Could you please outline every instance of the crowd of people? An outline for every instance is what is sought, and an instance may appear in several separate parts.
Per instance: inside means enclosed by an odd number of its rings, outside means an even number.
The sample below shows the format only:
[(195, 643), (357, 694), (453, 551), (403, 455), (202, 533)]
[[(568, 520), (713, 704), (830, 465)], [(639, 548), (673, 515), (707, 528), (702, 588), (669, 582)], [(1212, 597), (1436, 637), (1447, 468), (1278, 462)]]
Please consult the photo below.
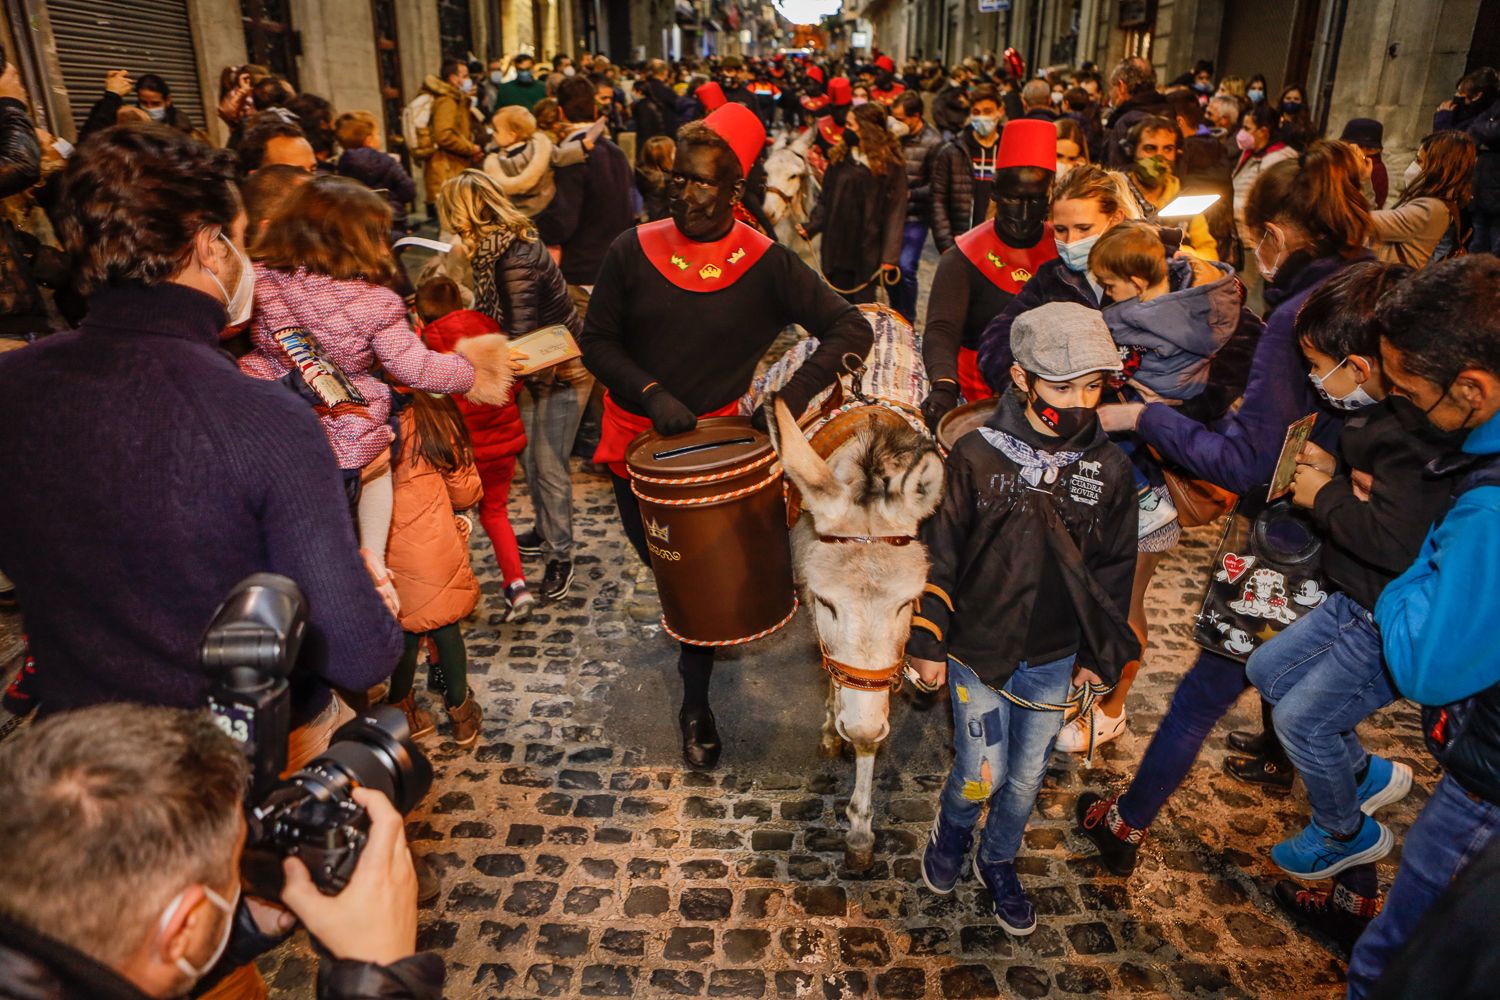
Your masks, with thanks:
[[(1500, 831), (1500, 667), (1484, 635), (1500, 591), (1490, 566), (1500, 488), (1500, 77), (1484, 68), (1462, 78), (1400, 179), (1386, 171), (1381, 122), (1359, 118), (1322, 137), (1301, 86), (1221, 76), (1205, 61), (1163, 87), (1148, 61), (1030, 71), (1013, 52), (951, 66), (791, 55), (619, 66), (604, 58), (445, 60), (395, 124), (296, 89), (262, 66), (227, 67), (217, 112), (229, 141), (220, 148), (174, 104), (167, 79), (110, 71), (73, 144), (36, 128), (14, 66), (0, 74), (0, 268), (0, 598), (21, 611), (30, 649), (4, 707), (36, 719), (0, 760), (0, 838), (26, 860), (0, 872), (0, 996), (178, 995), (216, 979), (224, 997), (257, 981), (249, 957), (302, 920), (328, 954), (323, 996), (438, 996), (442, 961), (415, 953), (415, 901), (439, 887), (407, 851), (399, 817), (376, 792), (359, 792), (374, 821), (365, 857), (345, 893), (324, 898), (290, 861), (284, 913), (241, 900), (235, 871), (245, 776), (235, 750), (197, 714), (210, 690), (198, 646), (220, 600), (251, 572), (283, 573), (307, 595), (310, 638), (291, 680), (290, 772), (315, 757), (356, 710), (380, 700), (399, 706), (418, 740), (438, 729), (415, 681), (424, 662), (457, 747), (479, 742), (485, 697), (468, 684), (463, 624), (480, 606), (512, 624), (569, 595), (574, 573), (573, 465), (611, 479), (627, 537), (650, 560), (622, 449), (636, 432), (676, 435), (734, 407), (770, 342), (795, 323), (820, 342), (779, 396), (794, 418), (872, 338), (855, 306), (885, 300), (917, 330), (930, 389), (920, 415), (934, 432), (959, 405), (994, 399), (983, 428), (953, 447), (942, 504), (920, 531), (933, 563), (907, 650), (922, 686), (952, 692), (956, 756), (921, 864), (928, 889), (950, 893), (972, 864), (1005, 930), (1029, 935), (1038, 918), (1016, 869), (1023, 833), (1053, 751), (1088, 754), (1127, 731), (1126, 699), (1149, 642), (1144, 598), (1163, 553), (1227, 509), (1264, 550), (1221, 551), (1212, 570), (1262, 632), (1200, 615), (1200, 644), (1126, 789), (1082, 795), (1076, 825), (1110, 871), (1128, 876), (1150, 829), (1216, 724), (1248, 687), (1260, 694), (1264, 731), (1230, 734), (1229, 774), (1274, 794), (1303, 779), (1311, 814), (1301, 833), (1267, 849), (1288, 914), (1350, 950), (1350, 997), (1407, 996), (1461, 980), (1481, 954), (1437, 963), (1433, 939), (1479, 940), (1485, 895), (1457, 877)], [(1362, 749), (1358, 723), (1402, 697), (1422, 706), (1424, 738), (1444, 773), (1406, 839), (1396, 881), (1382, 896), (1375, 867), (1396, 838), (1374, 815), (1411, 791), (1412, 768)], [(713, 650), (683, 641), (680, 727), (687, 764), (712, 768), (722, 748), (708, 696)], [(801, 149), (818, 192), (804, 216), (772, 224), (765, 162), (777, 133)], [(541, 369), (513, 339), (557, 327), (582, 344), (581, 356)], [(1320, 557), (1296, 595), (1269, 553), (1289, 532)], [(482, 596), (473, 570), (472, 509), (494, 556), (504, 592)], [(1266, 500), (1292, 426), (1314, 416), (1279, 499)], [(447, 250), (421, 262), (405, 256), (422, 222)], [(930, 240), (940, 256), (921, 316), (920, 263)], [(52, 984), (50, 992), (6, 992), (14, 975)], [(58, 879), (79, 888), (70, 907), (48, 897)], [(822, 276), (781, 241), (807, 240)], [(353, 913), (382, 933), (347, 934)], [(519, 465), (527, 502), (511, 503)], [(1218, 196), (1180, 211), (1182, 195)]]

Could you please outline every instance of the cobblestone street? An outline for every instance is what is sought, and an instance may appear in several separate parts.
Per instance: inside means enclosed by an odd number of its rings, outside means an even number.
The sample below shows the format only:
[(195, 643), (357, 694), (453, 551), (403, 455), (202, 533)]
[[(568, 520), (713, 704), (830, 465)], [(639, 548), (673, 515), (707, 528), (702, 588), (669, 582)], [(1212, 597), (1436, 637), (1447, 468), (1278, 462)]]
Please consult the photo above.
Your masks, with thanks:
[[(1235, 783), (1220, 771), (1223, 728), (1159, 823), (1131, 880), (1105, 875), (1070, 829), (1073, 804), (1081, 790), (1124, 782), (1193, 653), (1188, 627), (1216, 534), (1197, 529), (1162, 565), (1150, 603), (1154, 629), (1147, 667), (1130, 698), (1131, 734), (1105, 747), (1090, 771), (1073, 757), (1055, 760), (1019, 864), (1042, 918), (1034, 936), (1012, 940), (987, 917), (971, 877), (950, 897), (937, 897), (921, 885), (917, 861), (950, 755), (951, 725), (945, 703), (923, 711), (904, 691), (893, 706), (893, 731), (877, 763), (876, 862), (862, 874), (843, 869), (844, 808), (852, 783), (852, 765), (815, 756), (824, 689), (807, 614), (782, 633), (720, 662), (713, 691), (727, 752), (714, 774), (687, 773), (676, 750), (675, 644), (660, 632), (651, 576), (636, 563), (615, 523), (607, 482), (579, 474), (575, 481), (582, 549), (573, 595), (521, 626), (501, 625), (499, 585), (487, 541), (474, 549), (487, 600), (467, 625), (472, 681), (486, 709), (483, 739), (471, 754), (445, 743), (446, 724), (427, 742), (438, 772), (434, 791), (407, 824), (415, 848), (443, 871), (443, 899), (422, 915), (421, 944), (447, 954), (451, 997), (697, 996), (748, 997), (1341, 996), (1342, 966), (1323, 946), (1294, 932), (1274, 907), (1268, 847), (1303, 823), (1301, 796), (1279, 797)], [(1402, 706), (1367, 723), (1370, 747), (1412, 764), (1422, 787), (1385, 818), (1401, 836), (1433, 781), (1434, 768), (1419, 746), (1412, 709)], [(264, 962), (275, 997), (310, 996), (311, 954), (298, 940)], [(1229, 722), (1248, 726), (1256, 709), (1247, 695)], [(1380, 866), (1388, 883), (1400, 852)]]

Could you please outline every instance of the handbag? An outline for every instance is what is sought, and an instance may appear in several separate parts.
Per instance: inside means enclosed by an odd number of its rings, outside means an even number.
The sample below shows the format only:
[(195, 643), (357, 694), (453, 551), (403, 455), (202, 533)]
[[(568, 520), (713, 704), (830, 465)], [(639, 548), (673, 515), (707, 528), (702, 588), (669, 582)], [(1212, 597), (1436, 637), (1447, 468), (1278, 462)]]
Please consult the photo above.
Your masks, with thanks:
[(1178, 520), (1181, 527), (1190, 528), (1209, 524), (1217, 520), (1234, 507), (1238, 499), (1237, 495), (1208, 481), (1194, 478), (1178, 472), (1163, 460), (1158, 452), (1153, 448), (1152, 453), (1160, 466), (1171, 502), (1176, 507)]
[(1322, 541), (1309, 515), (1284, 498), (1251, 515), (1238, 511), (1228, 519), (1214, 558), (1213, 567), (1194, 626), (1194, 640), (1203, 648), (1243, 663), (1259, 647), (1326, 600), (1328, 591), (1321, 569)]

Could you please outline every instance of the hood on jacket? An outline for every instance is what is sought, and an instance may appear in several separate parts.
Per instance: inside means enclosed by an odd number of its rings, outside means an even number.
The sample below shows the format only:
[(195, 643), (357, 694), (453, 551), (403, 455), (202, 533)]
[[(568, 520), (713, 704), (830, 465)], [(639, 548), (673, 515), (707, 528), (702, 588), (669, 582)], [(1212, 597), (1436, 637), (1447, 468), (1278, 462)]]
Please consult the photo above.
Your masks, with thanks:
[(1118, 346), (1139, 348), (1143, 353), (1141, 368), (1133, 376), (1149, 388), (1170, 398), (1181, 398), (1185, 387), (1206, 385), (1208, 360), (1232, 337), (1239, 325), (1241, 306), (1239, 286), (1231, 266), (1216, 262), (1199, 262), (1211, 266), (1216, 276), (1210, 281), (1194, 284), (1194, 269), (1191, 261), (1181, 257), (1169, 260), (1168, 273), (1172, 291), (1149, 301), (1132, 299), (1106, 306), (1102, 313)]
[(423, 81), (422, 90), (430, 93), (435, 96), (446, 96), (460, 98), (464, 96), (462, 91), (441, 78), (433, 74), (428, 74)]

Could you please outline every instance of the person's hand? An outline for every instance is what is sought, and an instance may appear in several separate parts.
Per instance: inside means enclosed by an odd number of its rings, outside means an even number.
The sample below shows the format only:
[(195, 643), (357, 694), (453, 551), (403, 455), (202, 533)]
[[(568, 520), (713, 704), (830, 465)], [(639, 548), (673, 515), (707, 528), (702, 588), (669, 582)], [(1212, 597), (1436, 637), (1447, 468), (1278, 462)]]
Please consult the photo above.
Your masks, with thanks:
[(351, 792), (355, 802), (364, 807), (371, 819), (368, 839), (347, 885), (337, 896), (327, 897), (317, 889), (303, 861), (291, 856), (283, 861), (285, 884), (281, 899), (335, 958), (388, 966), (415, 953), (417, 920), (417, 880), (404, 833), (402, 817), (382, 793), (359, 786)]
[(1296, 460), (1299, 465), (1307, 465), (1331, 477), (1337, 470), (1337, 463), (1335, 457), (1330, 453), (1309, 440), (1303, 446), (1298, 455)]
[(1130, 379), (1126, 383), (1133, 387), (1140, 395), (1145, 404), (1159, 403), (1172, 406), (1182, 406), (1183, 400), (1166, 398), (1134, 379)]
[(1363, 502), (1368, 502), (1371, 498), (1373, 487), (1373, 477), (1371, 473), (1359, 470), (1352, 470), (1349, 475), (1351, 488), (1356, 498)]
[(1293, 502), (1297, 505), (1309, 509), (1313, 507), (1316, 496), (1332, 477), (1313, 466), (1298, 464), (1293, 481)]
[(277, 904), (248, 895), (243, 896), (245, 905), (258, 932), (266, 937), (275, 938), (283, 937), (294, 929), (297, 923), (297, 917), (292, 912)]
[(947, 661), (929, 660), (910, 656), (910, 664), (923, 683), (933, 688), (939, 687), (947, 682)]
[(1082, 686), (1085, 682), (1100, 687), (1104, 686), (1103, 680), (1097, 673), (1090, 669), (1082, 667), (1077, 667), (1074, 672), (1073, 682), (1075, 686)]
[(932, 389), (921, 405), (921, 411), (928, 429), (935, 433), (943, 417), (958, 405), (958, 392), (956, 384), (950, 380), (944, 379), (933, 383)]
[(11, 98), (26, 104), (28, 98), (18, 70), (14, 62), (10, 62), (0, 74), (0, 98)]
[(1455, 99), (1451, 98), (1439, 103), (1438, 110), (1451, 112), (1457, 110), (1457, 104)]
[(669, 437), (691, 432), (697, 425), (697, 417), (673, 395), (663, 390), (658, 390), (649, 395), (644, 402), (644, 408), (656, 431), (663, 436)]
[(806, 241), (810, 241), (811, 238), (806, 228), (803, 224), (799, 223), (795, 225), (795, 231), (799, 237)]
[(1097, 411), (1101, 427), (1107, 432), (1135, 431), (1146, 404), (1140, 403), (1120, 403), (1100, 406)]
[(104, 86), (106, 91), (122, 97), (129, 95), (134, 88), (135, 84), (125, 69), (106, 71)]
[(522, 372), (526, 367), (525, 363), (529, 358), (529, 353), (512, 347), (509, 352), (510, 366), (512, 371), (518, 373)]

